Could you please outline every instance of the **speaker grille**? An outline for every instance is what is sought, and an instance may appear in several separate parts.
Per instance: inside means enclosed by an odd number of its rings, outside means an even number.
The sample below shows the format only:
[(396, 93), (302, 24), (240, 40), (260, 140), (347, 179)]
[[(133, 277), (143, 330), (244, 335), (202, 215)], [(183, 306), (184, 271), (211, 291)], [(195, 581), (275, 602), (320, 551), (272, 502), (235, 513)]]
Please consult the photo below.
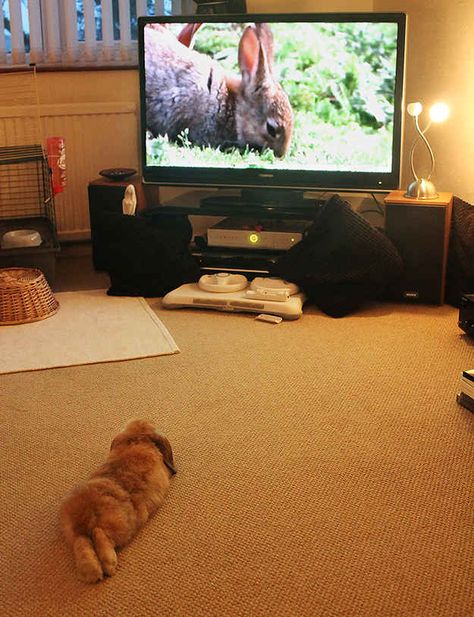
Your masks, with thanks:
[(404, 269), (400, 285), (394, 294), (399, 294), (402, 298), (415, 300), (419, 302), (441, 304), (444, 299), (444, 278), (446, 259), (445, 233), (447, 233), (446, 226), (446, 207), (418, 204), (409, 205), (405, 204), (387, 203), (385, 214), (385, 232), (397, 248), (404, 263)]

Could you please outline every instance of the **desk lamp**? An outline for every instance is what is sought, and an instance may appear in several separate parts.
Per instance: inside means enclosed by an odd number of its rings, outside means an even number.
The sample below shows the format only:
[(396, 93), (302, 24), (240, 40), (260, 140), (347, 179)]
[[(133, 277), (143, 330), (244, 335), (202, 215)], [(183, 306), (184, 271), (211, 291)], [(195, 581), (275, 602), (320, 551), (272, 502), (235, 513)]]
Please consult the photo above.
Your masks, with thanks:
[[(424, 109), (420, 102), (415, 102), (407, 105), (407, 113), (414, 118), (417, 134), (410, 151), (410, 165), (414, 180), (409, 185), (406, 192), (405, 197), (422, 200), (434, 199), (438, 196), (434, 184), (430, 181), (434, 170), (435, 162), (434, 155), (431, 147), (425, 135), (433, 122), (439, 123), (444, 121), (448, 116), (449, 111), (447, 105), (443, 103), (437, 103), (432, 106), (429, 111), (430, 120), (424, 130), (421, 130), (419, 123), (419, 117)], [(430, 172), (426, 178), (419, 177), (415, 171), (414, 162), (414, 153), (417, 145), (421, 138), (427, 148), (430, 156), (431, 164)]]

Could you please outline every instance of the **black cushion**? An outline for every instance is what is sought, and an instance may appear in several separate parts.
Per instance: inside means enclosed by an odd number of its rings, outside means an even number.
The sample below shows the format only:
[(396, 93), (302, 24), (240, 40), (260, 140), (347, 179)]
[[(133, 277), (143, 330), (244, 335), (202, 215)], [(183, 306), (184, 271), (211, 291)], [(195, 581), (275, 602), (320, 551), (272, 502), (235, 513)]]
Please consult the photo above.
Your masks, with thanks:
[(108, 295), (158, 297), (163, 295), (185, 283), (197, 281), (200, 275), (199, 265), (189, 251), (189, 243), (192, 236), (192, 229), (187, 217), (156, 216), (152, 217), (130, 216), (105, 210), (96, 221), (98, 237), (100, 236), (104, 270), (108, 272), (111, 280), (111, 285), (108, 291)]
[(380, 231), (371, 225), (360, 215), (353, 211), (349, 204), (335, 194), (321, 208), (303, 240), (276, 259), (271, 275), (281, 277), (298, 285), (309, 300), (331, 317), (341, 317), (353, 312), (368, 301), (383, 297), (390, 284), (401, 275), (402, 261), (392, 242)]
[(453, 200), (452, 220), (451, 227), (446, 283), (446, 302), (459, 308), (462, 295), (466, 293), (474, 293), (474, 206), (455, 196)]

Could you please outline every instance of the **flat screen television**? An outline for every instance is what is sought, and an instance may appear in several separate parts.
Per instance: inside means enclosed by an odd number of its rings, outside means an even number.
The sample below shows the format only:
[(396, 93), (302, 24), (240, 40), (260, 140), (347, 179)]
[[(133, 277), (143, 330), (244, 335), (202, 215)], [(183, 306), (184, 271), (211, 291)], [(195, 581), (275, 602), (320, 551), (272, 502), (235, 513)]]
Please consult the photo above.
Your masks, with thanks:
[(139, 19), (139, 58), (142, 174), (145, 182), (179, 186), (240, 188), (259, 199), (260, 189), (283, 195), (286, 191), (385, 191), (399, 187), (406, 15), (399, 13), (331, 13), (309, 14), (199, 15), (183, 17), (144, 17)]

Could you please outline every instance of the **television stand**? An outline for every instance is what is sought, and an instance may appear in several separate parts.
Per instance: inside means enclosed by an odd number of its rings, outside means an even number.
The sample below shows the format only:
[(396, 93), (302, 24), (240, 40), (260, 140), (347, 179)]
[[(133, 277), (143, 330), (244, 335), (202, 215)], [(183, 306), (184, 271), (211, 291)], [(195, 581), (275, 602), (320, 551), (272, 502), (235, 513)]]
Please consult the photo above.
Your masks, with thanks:
[[(237, 272), (248, 275), (268, 275), (278, 257), (300, 239), (315, 218), (323, 200), (305, 198), (302, 191), (220, 189), (206, 192), (201, 189), (182, 194), (163, 205), (148, 209), (144, 214), (148, 216), (175, 216), (179, 214), (193, 217), (194, 242), (191, 246), (192, 253), (198, 259), (201, 269), (207, 272), (226, 271)], [(221, 221), (211, 220), (205, 217), (218, 217)]]
[(285, 211), (289, 209), (313, 209), (315, 200), (305, 198), (303, 190), (269, 189), (261, 189), (257, 188), (249, 189), (244, 188), (240, 190), (240, 194), (229, 194), (224, 190), (201, 198), (200, 203), (201, 207), (218, 206), (240, 209), (261, 209), (266, 210)]
[[(237, 190), (191, 190), (163, 203), (160, 199), (159, 186), (144, 184), (139, 176), (123, 181), (113, 181), (102, 178), (96, 179), (89, 184), (88, 191), (94, 266), (96, 270), (103, 270), (106, 262), (101, 234), (101, 220), (103, 211), (122, 212), (122, 201), (126, 187), (130, 183), (134, 184), (137, 194), (137, 216), (160, 219), (164, 217), (181, 219), (191, 217), (194, 241), (190, 246), (192, 254), (198, 262), (202, 271), (207, 272), (232, 271), (252, 276), (269, 274), (273, 265), (284, 250), (272, 247), (265, 248), (251, 247), (234, 247), (208, 246), (207, 242), (199, 243), (200, 229), (216, 223), (216, 219), (223, 219), (227, 217), (280, 222), (287, 222), (291, 228), (293, 222), (305, 220), (311, 222), (316, 216), (324, 200), (315, 198), (303, 198), (302, 192), (296, 193), (278, 191), (278, 200), (269, 193), (264, 194), (259, 191), (251, 194)], [(258, 192), (259, 201), (265, 196), (266, 202), (255, 201)], [(291, 199), (298, 200), (298, 208)]]
[(303, 191), (268, 191), (263, 189), (251, 190), (220, 189), (207, 191), (199, 188), (180, 195), (158, 205), (150, 205), (143, 214), (150, 216), (161, 214), (184, 213), (189, 215), (204, 216), (267, 218), (292, 219), (313, 219), (321, 205), (325, 203), (324, 199), (304, 196)]

